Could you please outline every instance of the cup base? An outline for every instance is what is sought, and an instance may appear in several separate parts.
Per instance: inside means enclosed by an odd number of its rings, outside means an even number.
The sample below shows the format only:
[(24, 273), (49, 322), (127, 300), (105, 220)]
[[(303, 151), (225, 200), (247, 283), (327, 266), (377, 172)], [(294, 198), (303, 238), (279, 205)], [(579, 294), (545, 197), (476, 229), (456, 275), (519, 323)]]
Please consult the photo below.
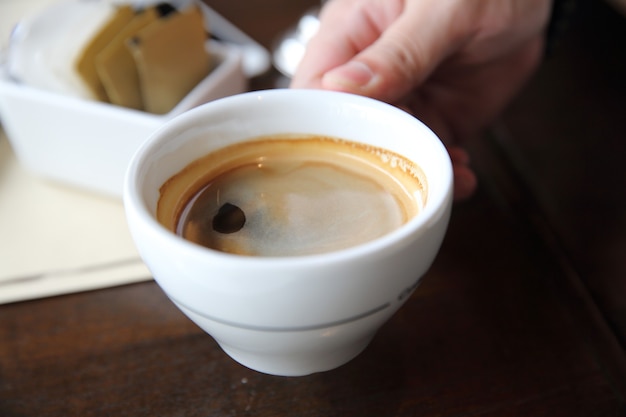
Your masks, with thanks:
[(271, 375), (290, 377), (304, 376), (315, 373), (328, 371), (344, 365), (360, 354), (369, 344), (373, 336), (342, 347), (338, 347), (331, 351), (322, 351), (273, 354), (245, 351), (234, 347), (219, 343), (221, 348), (233, 359), (242, 365), (259, 372)]
[(379, 327), (386, 321), (391, 312), (384, 310), (358, 320), (321, 328), (295, 330), (275, 330), (237, 326), (211, 319), (185, 307), (179, 303), (175, 303), (192, 321), (214, 338), (226, 354), (239, 363), (251, 369), (262, 373), (279, 376), (302, 376), (334, 369), (348, 362), (362, 352), (374, 337)]

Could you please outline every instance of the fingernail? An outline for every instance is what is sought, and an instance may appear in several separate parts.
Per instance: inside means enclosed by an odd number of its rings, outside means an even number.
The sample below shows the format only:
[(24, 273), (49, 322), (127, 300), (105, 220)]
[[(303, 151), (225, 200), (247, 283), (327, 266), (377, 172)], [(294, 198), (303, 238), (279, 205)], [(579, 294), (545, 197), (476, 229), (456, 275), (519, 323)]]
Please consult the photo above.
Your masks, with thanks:
[(333, 88), (362, 89), (371, 83), (375, 75), (369, 66), (364, 63), (356, 61), (351, 61), (326, 73), (323, 78), (322, 82), (325, 88)]

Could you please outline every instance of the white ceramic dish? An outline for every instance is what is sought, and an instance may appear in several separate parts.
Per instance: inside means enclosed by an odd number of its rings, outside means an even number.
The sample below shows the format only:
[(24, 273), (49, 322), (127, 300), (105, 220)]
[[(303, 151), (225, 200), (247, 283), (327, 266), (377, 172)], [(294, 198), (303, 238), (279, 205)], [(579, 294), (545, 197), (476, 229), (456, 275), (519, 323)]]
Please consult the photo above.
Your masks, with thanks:
[(154, 131), (166, 121), (183, 112), (206, 102), (245, 91), (248, 78), (264, 72), (270, 65), (269, 53), (265, 49), (207, 6), (201, 3), (207, 26), (219, 41), (210, 41), (207, 45), (220, 64), (184, 98), (178, 105), (167, 114), (157, 115), (102, 103), (69, 97), (20, 84), (9, 78), (0, 58), (0, 122), (20, 163), (30, 171), (42, 177), (117, 198), (121, 198), (124, 173), (127, 165), (138, 146)]
[(12, 81), (4, 73), (0, 78), (0, 116), (4, 130), (20, 163), (29, 170), (43, 177), (116, 197), (121, 197), (124, 174), (127, 165), (138, 146), (155, 130), (172, 117), (205, 102), (244, 91), (247, 86), (241, 63), (241, 55), (237, 50), (212, 43), (211, 49), (220, 62), (218, 66), (185, 97), (175, 108), (165, 115), (157, 115), (104, 103), (65, 96), (26, 86)]

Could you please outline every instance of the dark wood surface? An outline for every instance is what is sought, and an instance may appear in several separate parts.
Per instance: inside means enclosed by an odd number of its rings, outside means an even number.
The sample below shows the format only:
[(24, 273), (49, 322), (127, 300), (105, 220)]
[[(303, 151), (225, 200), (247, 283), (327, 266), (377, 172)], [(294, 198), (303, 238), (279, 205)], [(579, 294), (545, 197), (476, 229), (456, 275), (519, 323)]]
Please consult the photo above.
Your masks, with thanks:
[[(449, 232), (437, 260), (407, 304), (381, 330), (370, 346), (356, 359), (334, 371), (297, 378), (272, 377), (249, 370), (228, 359), (213, 340), (182, 315), (153, 282), (0, 306), (0, 416), (552, 416), (626, 416), (626, 229), (624, 97), (625, 19), (600, 2), (583, 3), (559, 47), (485, 140), (472, 145), (471, 152), (482, 186), (475, 197), (455, 206)], [(212, 0), (208, 3), (267, 47), (315, 1), (272, 0), (239, 2)], [(271, 72), (251, 82), (251, 89), (276, 86), (277, 74)]]

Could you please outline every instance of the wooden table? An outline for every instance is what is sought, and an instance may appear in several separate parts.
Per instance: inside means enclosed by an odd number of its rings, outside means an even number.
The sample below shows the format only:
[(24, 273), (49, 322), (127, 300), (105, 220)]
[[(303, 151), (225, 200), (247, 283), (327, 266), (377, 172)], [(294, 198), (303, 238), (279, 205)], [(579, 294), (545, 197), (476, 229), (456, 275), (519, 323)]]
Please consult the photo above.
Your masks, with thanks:
[[(386, 324), (363, 354), (337, 370), (298, 378), (273, 377), (248, 370), (229, 359), (211, 338), (185, 318), (152, 282), (0, 306), (0, 416), (457, 416), (626, 416), (626, 195), (624, 104), (625, 92), (625, 20), (601, 2), (584, 3), (558, 49), (486, 139), (470, 147), (482, 187), (473, 199), (455, 206), (449, 232), (436, 262), (408, 303)], [(269, 49), (277, 35), (293, 23), (315, 0), (230, 1), (212, 0), (207, 2)], [(276, 86), (277, 73), (271, 72), (252, 81), (251, 89)]]

